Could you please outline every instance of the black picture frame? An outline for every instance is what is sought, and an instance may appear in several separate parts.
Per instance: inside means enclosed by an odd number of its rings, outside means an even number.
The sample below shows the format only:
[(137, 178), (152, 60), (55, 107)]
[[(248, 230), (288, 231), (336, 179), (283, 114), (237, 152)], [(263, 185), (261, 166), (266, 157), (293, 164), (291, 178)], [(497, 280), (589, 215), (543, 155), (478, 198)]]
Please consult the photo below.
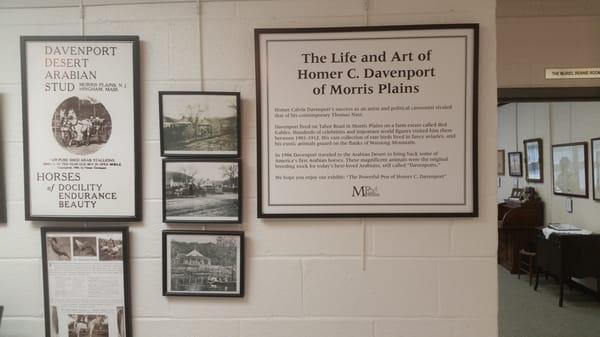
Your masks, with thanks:
[[(524, 147), (524, 158), (525, 176), (527, 182), (539, 183), (543, 183), (544, 179), (544, 175), (543, 146), (543, 140), (540, 138), (536, 138), (532, 139), (527, 139), (523, 141)], [(537, 148), (536, 154), (537, 158), (537, 161), (531, 158), (528, 147), (529, 144), (536, 144)], [(539, 173), (539, 178), (535, 178), (534, 174), (536, 167)]]
[[(448, 218), (475, 217), (479, 216), (478, 161), (478, 149), (479, 65), (479, 24), (466, 23), (462, 24), (401, 25), (352, 27), (287, 28), (260, 28), (254, 30), (255, 44), (255, 64), (257, 131), (257, 218), (362, 218), (369, 217), (376, 218), (381, 217), (388, 218), (392, 217), (401, 218)], [(472, 209), (467, 211), (411, 212), (365, 212), (355, 213), (333, 212), (307, 212), (303, 211), (285, 212), (270, 212), (265, 210), (262, 199), (270, 192), (263, 190), (263, 171), (266, 169), (261, 161), (264, 155), (262, 133), (264, 129), (268, 129), (262, 118), (263, 95), (261, 91), (261, 47), (260, 38), (262, 34), (280, 33), (285, 34), (308, 33), (335, 33), (389, 31), (398, 30), (441, 30), (443, 29), (465, 29), (473, 31), (473, 52), (467, 56), (473, 58), (473, 73), (471, 77), (465, 75), (466, 80), (472, 83), (473, 91), (471, 97), (466, 98), (465, 102), (469, 102), (472, 107), (472, 118), (470, 132), (465, 130), (465, 134), (469, 134), (473, 142), (465, 144), (465, 153), (470, 150), (471, 156), (471, 165), (465, 165), (473, 173), (469, 176), (465, 171), (465, 180), (470, 182), (470, 191), (472, 198)]]
[(497, 152), (497, 175), (500, 176), (505, 176), (505, 150), (503, 149), (498, 149)]
[(592, 173), (592, 182), (593, 200), (600, 201), (600, 137), (598, 138), (594, 138), (590, 140), (591, 145), (591, 149), (592, 167), (591, 165)]
[[(522, 177), (523, 175), (523, 170), (522, 153), (520, 152), (509, 152), (508, 155), (508, 160), (509, 176), (516, 177)], [(516, 159), (518, 167), (513, 167), (513, 163), (511, 161)]]
[[(20, 40), (21, 70), (21, 82), (23, 125), (24, 184), (25, 212), (25, 220), (34, 221), (70, 221), (89, 222), (141, 221), (142, 216), (142, 203), (141, 188), (142, 184), (141, 153), (140, 100), (140, 59), (139, 36), (126, 35), (112, 36), (57, 36), (47, 35), (49, 36), (21, 36)], [(133, 148), (133, 184), (134, 191), (132, 213), (131, 215), (104, 214), (100, 215), (77, 215), (66, 213), (62, 215), (32, 214), (30, 172), (31, 167), (30, 163), (29, 124), (30, 117), (29, 112), (28, 81), (27, 44), (31, 42), (102, 42), (131, 43), (131, 57), (133, 91), (132, 95), (133, 107), (131, 112), (133, 123), (131, 133)]]
[[(245, 237), (243, 231), (210, 231), (188, 230), (164, 230), (162, 233), (162, 272), (163, 296), (188, 296), (211, 297), (244, 297), (245, 281)], [(239, 238), (239, 256), (237, 260), (239, 263), (239, 271), (238, 275), (239, 285), (239, 290), (232, 292), (224, 292), (221, 290), (215, 292), (197, 291), (175, 291), (169, 289), (168, 274), (168, 269), (172, 263), (169, 258), (168, 249), (168, 241), (170, 235), (193, 236), (231, 236)], [(211, 258), (202, 254), (202, 258)]]
[(131, 307), (132, 309), (131, 294), (131, 287), (130, 268), (129, 261), (130, 257), (129, 246), (129, 231), (128, 227), (115, 227), (111, 226), (95, 227), (82, 227), (78, 226), (60, 227), (50, 227), (41, 227), (42, 266), (43, 278), (44, 304), (45, 337), (52, 337), (51, 327), (51, 318), (50, 297), (48, 275), (48, 261), (49, 261), (47, 249), (47, 235), (55, 233), (75, 234), (84, 233), (120, 233), (122, 240), (123, 280), (123, 305), (123, 309), (125, 321), (124, 327), (125, 331), (124, 337), (129, 337), (133, 336)]
[[(215, 159), (165, 158), (162, 163), (162, 211), (164, 223), (196, 223), (211, 224), (215, 223), (222, 224), (240, 224), (242, 220), (243, 201), (242, 196), (242, 167), (240, 159), (226, 158)], [(237, 178), (237, 191), (231, 192), (236, 194), (237, 198), (237, 211), (235, 217), (227, 216), (206, 216), (202, 218), (198, 216), (182, 216), (184, 215), (172, 216), (168, 216), (168, 200), (170, 192), (167, 189), (167, 166), (170, 164), (197, 164), (198, 166), (207, 165), (212, 166), (213, 172), (215, 164), (233, 164), (237, 165), (237, 177), (230, 177), (230, 180)], [(222, 185), (220, 191), (218, 186), (213, 186), (214, 190), (209, 186), (206, 188), (197, 185), (201, 184), (201, 180), (210, 181), (211, 179), (201, 177), (198, 183), (191, 181), (194, 190), (190, 193), (196, 193), (203, 198), (210, 194), (214, 195), (226, 193), (225, 189), (236, 189), (232, 186), (228, 188)], [(179, 191), (176, 190), (172, 192), (180, 195), (179, 199), (187, 198), (185, 189), (180, 188)], [(213, 202), (217, 202), (221, 204), (220, 208), (226, 207), (223, 200), (210, 200)], [(176, 182), (173, 187), (181, 187), (184, 183), (189, 184), (189, 182), (180, 183)], [(180, 171), (178, 175), (190, 175)], [(204, 171), (196, 172), (193, 167), (194, 174), (203, 172)], [(209, 170), (204, 170), (205, 173)]]
[[(588, 198), (589, 194), (588, 173), (588, 146), (587, 142), (575, 142), (571, 143), (565, 143), (552, 145), (552, 161), (553, 193), (557, 195), (582, 198)], [(572, 154), (577, 151), (583, 155), (583, 167), (571, 167), (572, 158), (564, 157), (558, 158), (560, 149), (564, 149)], [(580, 183), (583, 183), (584, 187), (583, 191), (570, 193), (569, 190), (576, 188), (580, 189)], [(576, 174), (569, 172), (572, 169), (580, 172)], [(567, 193), (563, 191), (567, 189)], [(566, 186), (561, 188), (561, 185)]]
[[(241, 156), (241, 100), (239, 92), (215, 91), (159, 91), (159, 116), (160, 138), (160, 146), (161, 156), (165, 157), (182, 158), (236, 158)], [(187, 154), (184, 150), (176, 152), (168, 150), (167, 134), (165, 130), (165, 126), (164, 119), (166, 118), (165, 103), (165, 98), (169, 96), (213, 96), (217, 97), (230, 96), (235, 98), (235, 130), (231, 134), (236, 137), (235, 151), (228, 151), (224, 150), (218, 151), (214, 150), (196, 151), (190, 151)], [(211, 124), (206, 127), (211, 129)], [(209, 139), (216, 138), (211, 136)], [(177, 132), (178, 135), (183, 132)], [(234, 152), (232, 153), (223, 153), (225, 152)]]

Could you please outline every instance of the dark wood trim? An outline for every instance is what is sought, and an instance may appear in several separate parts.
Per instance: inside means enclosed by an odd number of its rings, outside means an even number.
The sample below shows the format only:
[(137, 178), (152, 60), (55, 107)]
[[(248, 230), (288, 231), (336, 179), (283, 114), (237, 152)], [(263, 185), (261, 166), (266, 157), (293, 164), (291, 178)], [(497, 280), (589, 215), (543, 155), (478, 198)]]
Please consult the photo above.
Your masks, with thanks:
[(600, 87), (537, 87), (535, 88), (498, 88), (498, 104), (499, 106), (510, 103), (533, 102), (550, 102), (573, 101), (600, 101)]

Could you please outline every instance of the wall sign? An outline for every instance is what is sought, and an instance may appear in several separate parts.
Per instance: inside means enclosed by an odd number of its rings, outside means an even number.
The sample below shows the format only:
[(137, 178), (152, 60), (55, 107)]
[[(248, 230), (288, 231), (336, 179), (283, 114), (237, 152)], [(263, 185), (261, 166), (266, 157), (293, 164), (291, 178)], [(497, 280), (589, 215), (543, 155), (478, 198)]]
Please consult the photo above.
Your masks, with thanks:
[(46, 337), (99, 336), (114, 336), (125, 337), (132, 336), (130, 307), (130, 282), (128, 262), (128, 229), (123, 227), (115, 228), (83, 228), (67, 227), (57, 228), (43, 227), (41, 231), (43, 267), (45, 328)]
[(593, 79), (600, 78), (600, 68), (545, 68), (545, 78), (549, 80), (554, 79)]
[(135, 36), (23, 36), (21, 40), (21, 57), (25, 182), (25, 215), (27, 220), (138, 220), (140, 216), (140, 197), (139, 188), (142, 174), (138, 171), (139, 155), (139, 39)]
[(478, 216), (477, 183), (478, 25), (474, 24), (443, 25), (294, 29), (255, 29), (257, 94), (258, 180), (258, 217), (323, 217), (414, 216), (429, 217)]

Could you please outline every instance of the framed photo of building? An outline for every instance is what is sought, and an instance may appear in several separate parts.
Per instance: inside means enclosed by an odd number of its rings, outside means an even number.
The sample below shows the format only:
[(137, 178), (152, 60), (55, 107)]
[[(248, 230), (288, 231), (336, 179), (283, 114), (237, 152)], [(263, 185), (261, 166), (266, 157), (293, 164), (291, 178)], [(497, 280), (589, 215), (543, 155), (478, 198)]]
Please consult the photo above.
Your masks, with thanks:
[(161, 155), (167, 157), (240, 157), (240, 92), (160, 91), (159, 96), (160, 128), (161, 132)]
[(241, 168), (240, 161), (236, 159), (203, 160), (185, 159), (164, 159), (163, 164), (163, 221), (167, 223), (240, 223), (242, 206), (241, 191)]
[(535, 139), (530, 139), (524, 140), (525, 166), (525, 176), (527, 182), (543, 183), (543, 142), (541, 138), (537, 138)]
[(25, 219), (30, 220), (53, 221), (133, 221), (141, 219), (141, 187), (139, 104), (139, 38), (135, 36), (22, 36), (21, 41), (21, 60), (25, 194)]
[(586, 141), (574, 143), (552, 145), (553, 190), (554, 194), (575, 197), (588, 198), (588, 149)]
[(501, 149), (503, 150), (497, 150), (497, 175), (500, 176), (504, 176), (505, 174), (505, 150)]
[(509, 171), (509, 175), (515, 177), (521, 177), (523, 176), (522, 167), (522, 153), (520, 152), (509, 152), (508, 155)]
[(43, 268), (45, 331), (45, 337), (70, 337), (88, 335), (98, 337), (107, 337), (111, 336), (126, 337), (132, 336), (128, 239), (128, 229), (124, 227), (41, 227)]
[(244, 233), (240, 231), (196, 231), (168, 230), (163, 232), (162, 237), (163, 296), (200, 296), (223, 297), (244, 297)]
[(478, 75), (478, 48), (479, 26), (475, 24), (450, 24), (441, 25), (255, 29), (255, 55), (257, 100), (257, 171), (258, 175), (257, 212), (259, 218), (330, 217), (474, 217), (478, 215), (477, 145)]
[(591, 140), (592, 156), (592, 173), (593, 199), (599, 201), (600, 201), (600, 138), (595, 138)]

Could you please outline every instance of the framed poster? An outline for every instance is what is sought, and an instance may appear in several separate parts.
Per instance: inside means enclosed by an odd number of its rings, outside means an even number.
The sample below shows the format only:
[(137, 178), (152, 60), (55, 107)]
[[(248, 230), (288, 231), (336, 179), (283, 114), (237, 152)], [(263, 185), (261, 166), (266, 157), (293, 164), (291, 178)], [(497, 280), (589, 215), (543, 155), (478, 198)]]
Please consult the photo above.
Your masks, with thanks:
[(163, 221), (169, 223), (241, 223), (241, 168), (240, 161), (236, 159), (208, 160), (182, 159), (164, 159), (163, 164), (162, 176), (163, 184)]
[(509, 170), (509, 175), (515, 177), (521, 177), (523, 176), (522, 167), (522, 153), (520, 152), (509, 152), (508, 154)]
[(505, 174), (505, 150), (497, 150), (497, 175), (500, 176), (504, 176)]
[(592, 177), (593, 183), (592, 181), (593, 191), (593, 199), (599, 201), (600, 201), (600, 138), (595, 138), (591, 140), (592, 152)]
[(478, 24), (441, 25), (287, 29), (255, 29), (257, 106), (258, 190), (258, 217), (472, 217), (478, 215), (477, 162), (478, 53)]
[(525, 173), (526, 181), (528, 182), (543, 183), (543, 142), (541, 138), (537, 138), (535, 139), (530, 139), (524, 140), (525, 168)]
[(25, 193), (25, 216), (27, 220), (72, 221), (122, 221), (139, 220), (141, 216), (140, 184), (141, 180), (139, 138), (139, 41), (137, 36), (21, 36), (21, 58)]
[(554, 194), (575, 197), (588, 198), (588, 168), (587, 143), (584, 142), (552, 145), (553, 189)]
[(159, 96), (159, 104), (161, 139), (161, 155), (168, 157), (184, 157), (188, 156), (199, 157), (240, 157), (240, 94), (236, 92), (203, 92), (181, 91), (160, 91)]
[(108, 337), (132, 337), (131, 318), (130, 284), (128, 247), (128, 229), (124, 227), (41, 227), (43, 270), (45, 329), (45, 337), (66, 337), (81, 336)]
[(244, 297), (244, 233), (240, 231), (217, 232), (213, 231), (197, 231), (167, 230), (162, 233), (163, 296), (199, 296), (222, 297)]

